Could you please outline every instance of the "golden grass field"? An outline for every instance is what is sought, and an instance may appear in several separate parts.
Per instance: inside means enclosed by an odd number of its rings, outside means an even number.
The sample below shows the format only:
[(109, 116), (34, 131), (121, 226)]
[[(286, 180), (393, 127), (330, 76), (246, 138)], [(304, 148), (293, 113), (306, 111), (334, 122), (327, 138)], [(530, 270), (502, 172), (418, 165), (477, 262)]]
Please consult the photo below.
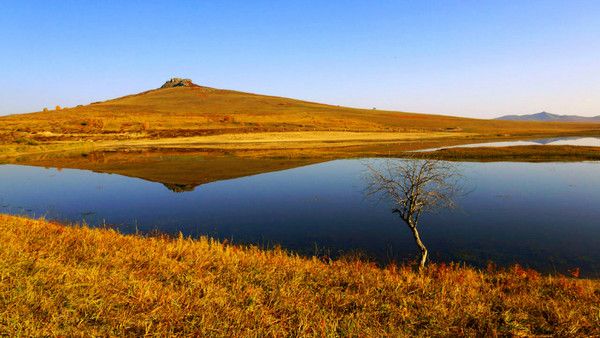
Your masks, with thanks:
[(491, 267), (484, 271), (452, 265), (430, 265), (422, 275), (406, 267), (389, 266), (381, 269), (373, 264), (348, 258), (335, 261), (314, 258), (307, 259), (278, 250), (263, 251), (255, 247), (240, 247), (204, 238), (197, 240), (182, 238), (124, 236), (112, 230), (63, 225), (45, 221), (0, 215), (0, 332), (8, 336), (279, 336), (515, 336), (600, 336), (600, 281), (579, 279), (575, 270), (572, 276), (545, 276), (518, 266), (504, 270)]

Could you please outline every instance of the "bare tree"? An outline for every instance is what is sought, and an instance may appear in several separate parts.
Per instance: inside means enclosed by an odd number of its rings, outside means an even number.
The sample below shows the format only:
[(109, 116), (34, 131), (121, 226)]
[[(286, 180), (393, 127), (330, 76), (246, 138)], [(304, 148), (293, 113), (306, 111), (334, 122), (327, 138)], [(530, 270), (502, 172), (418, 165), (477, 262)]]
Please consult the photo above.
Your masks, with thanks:
[(455, 207), (454, 198), (460, 190), (459, 180), (461, 177), (454, 163), (433, 159), (386, 159), (381, 165), (367, 164), (369, 175), (366, 193), (370, 196), (376, 195), (382, 198), (389, 199), (394, 205), (392, 212), (397, 214), (408, 226), (412, 233), (416, 243), (420, 250), (420, 269), (424, 268), (428, 255), (428, 251), (421, 239), (418, 229), (419, 219), (423, 212), (430, 212), (446, 208), (451, 208)]

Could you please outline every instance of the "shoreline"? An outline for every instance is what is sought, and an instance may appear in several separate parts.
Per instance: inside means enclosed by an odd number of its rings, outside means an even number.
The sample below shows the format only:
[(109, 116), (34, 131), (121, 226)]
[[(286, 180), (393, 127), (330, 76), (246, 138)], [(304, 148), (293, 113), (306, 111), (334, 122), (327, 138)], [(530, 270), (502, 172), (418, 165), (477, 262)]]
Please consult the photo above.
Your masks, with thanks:
[(490, 135), (475, 133), (453, 132), (329, 132), (325, 131), (311, 132), (265, 132), (165, 138), (148, 138), (121, 140), (117, 139), (111, 141), (82, 138), (75, 141), (37, 141), (33, 139), (25, 138), (16, 143), (0, 143), (0, 160), (5, 162), (20, 156), (66, 152), (107, 151), (179, 151), (184, 152), (201, 151), (226, 152), (255, 157), (270, 157), (278, 153), (303, 153), (303, 156), (322, 157), (331, 156), (364, 157), (379, 153), (383, 154), (397, 155), (410, 151), (478, 143), (561, 137), (600, 137), (600, 132), (593, 130), (587, 132), (538, 133), (520, 134), (498, 134)]
[[(384, 157), (401, 158), (434, 158), (451, 161), (474, 162), (559, 162), (600, 161), (600, 147), (552, 145), (535, 145), (500, 147), (479, 147), (447, 148), (442, 147), (490, 141), (489, 139), (472, 139), (468, 140), (421, 141), (412, 142), (340, 146), (331, 144), (314, 147), (279, 149), (253, 149), (248, 147), (233, 149), (176, 147), (172, 145), (133, 148), (110, 145), (102, 146), (89, 143), (62, 145), (28, 146), (11, 154), (0, 147), (0, 165), (7, 164), (86, 170), (101, 173), (116, 174), (161, 183), (176, 190), (187, 191), (206, 183), (300, 167), (334, 160)], [(435, 147), (444, 148), (429, 152), (418, 152), (413, 149), (425, 149)]]

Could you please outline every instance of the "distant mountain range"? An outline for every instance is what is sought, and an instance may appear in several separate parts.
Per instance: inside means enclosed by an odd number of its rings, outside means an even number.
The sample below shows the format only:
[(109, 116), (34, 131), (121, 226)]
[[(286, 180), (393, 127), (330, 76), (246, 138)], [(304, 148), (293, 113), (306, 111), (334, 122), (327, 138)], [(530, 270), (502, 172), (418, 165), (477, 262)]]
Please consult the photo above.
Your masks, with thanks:
[(596, 122), (600, 123), (600, 116), (588, 117), (579, 116), (573, 115), (561, 115), (553, 114), (546, 112), (539, 113), (527, 115), (508, 115), (497, 118), (497, 120), (527, 121), (533, 121), (556, 122)]

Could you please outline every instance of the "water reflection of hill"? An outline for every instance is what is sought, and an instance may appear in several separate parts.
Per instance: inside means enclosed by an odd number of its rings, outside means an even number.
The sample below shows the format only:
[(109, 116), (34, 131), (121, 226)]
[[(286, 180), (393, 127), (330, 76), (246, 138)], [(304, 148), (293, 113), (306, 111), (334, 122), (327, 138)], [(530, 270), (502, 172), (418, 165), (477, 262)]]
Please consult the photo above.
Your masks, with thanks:
[[(431, 150), (444, 149), (436, 152), (434, 156), (449, 160), (468, 161), (564, 161), (597, 160), (599, 156), (598, 147), (564, 146), (536, 146), (493, 148), (467, 148), (475, 142), (485, 142), (485, 139), (423, 141), (419, 140), (379, 144), (357, 145), (342, 147), (303, 148), (250, 150), (240, 149), (227, 151), (210, 149), (187, 149), (183, 148), (163, 149), (135, 148), (95, 150), (91, 151), (79, 150), (24, 155), (2, 160), (3, 164), (15, 164), (59, 168), (81, 169), (102, 173), (117, 174), (161, 183), (174, 192), (193, 191), (197, 186), (211, 182), (294, 168), (336, 159), (351, 158), (394, 157), (402, 157), (416, 150)], [(545, 141), (565, 140), (563, 138), (529, 141), (538, 144)], [(455, 148), (466, 143), (468, 147), (462, 148)]]
[(293, 168), (324, 161), (323, 159), (291, 158), (256, 158), (233, 156), (224, 153), (190, 152), (119, 151), (94, 151), (89, 153), (69, 154), (44, 154), (32, 155), (15, 159), (12, 163), (35, 166), (90, 170), (96, 172), (123, 175), (161, 183), (174, 192), (182, 192), (191, 191), (200, 185), (216, 181)]
[(470, 141), (444, 140), (427, 141), (416, 140), (412, 141), (378, 144), (364, 144), (341, 147), (304, 148), (249, 150), (241, 149), (226, 151), (210, 149), (188, 149), (184, 148), (162, 149), (137, 148), (113, 149), (106, 149), (90, 151), (80, 150), (32, 154), (6, 159), (4, 163), (60, 168), (80, 169), (103, 173), (117, 174), (162, 183), (169, 189), (176, 192), (192, 191), (198, 186), (206, 183), (287, 169), (343, 158), (401, 156), (411, 150), (464, 143)]

